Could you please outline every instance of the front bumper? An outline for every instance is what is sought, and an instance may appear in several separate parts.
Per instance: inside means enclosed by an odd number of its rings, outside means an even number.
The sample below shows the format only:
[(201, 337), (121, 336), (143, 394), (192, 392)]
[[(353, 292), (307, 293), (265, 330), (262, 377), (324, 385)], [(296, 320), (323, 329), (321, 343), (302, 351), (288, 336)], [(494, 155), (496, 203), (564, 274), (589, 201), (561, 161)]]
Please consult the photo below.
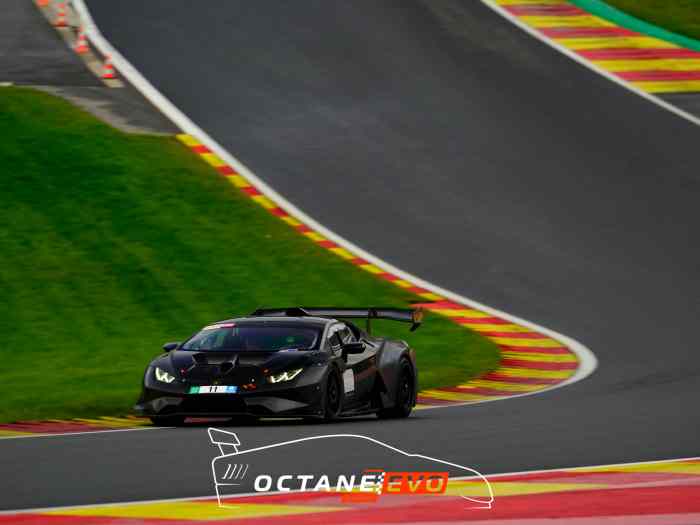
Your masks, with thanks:
[(314, 367), (314, 370), (305, 371), (299, 379), (291, 381), (289, 385), (265, 385), (255, 391), (244, 391), (234, 394), (189, 394), (190, 383), (175, 383), (167, 385), (146, 379), (141, 396), (133, 409), (136, 414), (151, 417), (155, 416), (216, 417), (245, 415), (263, 417), (307, 416), (312, 417), (321, 416), (323, 412), (322, 399), (323, 367)]
[(194, 394), (174, 395), (165, 392), (147, 401), (141, 401), (134, 406), (134, 413), (145, 416), (182, 416), (191, 417), (251, 415), (263, 417), (286, 416), (319, 416), (323, 413), (318, 392), (314, 392), (314, 396), (308, 396), (294, 388), (293, 391), (276, 393), (272, 395), (258, 394)]

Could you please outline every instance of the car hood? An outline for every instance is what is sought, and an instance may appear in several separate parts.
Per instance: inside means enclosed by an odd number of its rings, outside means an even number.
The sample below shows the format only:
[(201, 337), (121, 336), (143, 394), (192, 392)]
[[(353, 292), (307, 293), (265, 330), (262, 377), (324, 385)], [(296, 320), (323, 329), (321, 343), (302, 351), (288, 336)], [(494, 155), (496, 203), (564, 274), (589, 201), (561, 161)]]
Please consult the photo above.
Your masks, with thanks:
[(183, 377), (194, 379), (234, 377), (241, 376), (259, 377), (292, 369), (304, 367), (324, 360), (322, 352), (312, 351), (292, 351), (262, 352), (254, 351), (226, 352), (222, 351), (204, 352), (176, 350), (164, 356), (161, 362)]

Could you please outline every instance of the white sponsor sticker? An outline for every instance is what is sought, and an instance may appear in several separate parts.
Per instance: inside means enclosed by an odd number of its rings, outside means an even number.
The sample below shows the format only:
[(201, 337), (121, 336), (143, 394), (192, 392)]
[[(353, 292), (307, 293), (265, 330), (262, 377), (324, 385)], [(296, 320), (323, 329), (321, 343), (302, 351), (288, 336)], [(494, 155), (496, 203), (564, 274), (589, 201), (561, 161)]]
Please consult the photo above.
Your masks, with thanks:
[(352, 392), (355, 390), (355, 382), (354, 373), (352, 369), (348, 369), (343, 372), (344, 393)]

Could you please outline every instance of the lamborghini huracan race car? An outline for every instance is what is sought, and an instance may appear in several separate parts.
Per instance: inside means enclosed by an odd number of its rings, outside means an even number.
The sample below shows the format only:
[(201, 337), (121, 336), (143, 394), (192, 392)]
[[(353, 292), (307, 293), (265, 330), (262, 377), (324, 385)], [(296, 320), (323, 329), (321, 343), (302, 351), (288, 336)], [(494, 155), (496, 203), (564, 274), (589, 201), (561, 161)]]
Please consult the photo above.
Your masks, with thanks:
[[(147, 368), (144, 376), (142, 393), (134, 409), (137, 414), (149, 416), (156, 425), (179, 425), (188, 417), (214, 417), (225, 416), (240, 420), (264, 417), (299, 417), (332, 420), (340, 417), (374, 413), (381, 418), (407, 417), (416, 404), (417, 372), (414, 351), (404, 342), (370, 335), (370, 319), (386, 319), (411, 323), (411, 332), (422, 322), (422, 311), (387, 308), (293, 308), (258, 309), (249, 316), (216, 322), (204, 327), (184, 342), (168, 343), (163, 346), (165, 353), (154, 359)], [(367, 325), (364, 331), (347, 319), (366, 319)]]

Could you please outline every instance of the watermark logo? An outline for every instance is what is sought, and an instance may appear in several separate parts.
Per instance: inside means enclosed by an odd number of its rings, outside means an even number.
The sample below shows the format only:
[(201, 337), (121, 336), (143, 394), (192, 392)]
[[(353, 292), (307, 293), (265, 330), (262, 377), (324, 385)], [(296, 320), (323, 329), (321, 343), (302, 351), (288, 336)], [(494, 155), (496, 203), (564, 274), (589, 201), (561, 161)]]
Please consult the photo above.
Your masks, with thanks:
[[(494, 501), (493, 491), (486, 477), (472, 468), (425, 455), (407, 452), (370, 437), (353, 434), (335, 434), (314, 436), (242, 450), (239, 438), (235, 433), (210, 427), (208, 431), (211, 442), (219, 448), (220, 454), (211, 461), (212, 472), (219, 506), (226, 507), (235, 506), (235, 500), (226, 499), (237, 495), (294, 492), (321, 492), (337, 494), (343, 503), (373, 503), (384, 497), (425, 495), (429, 496), (442, 495), (456, 496), (468, 503), (467, 508), (491, 509)], [(351, 471), (337, 466), (348, 463), (355, 465)], [(308, 458), (314, 458), (311, 466)]]

